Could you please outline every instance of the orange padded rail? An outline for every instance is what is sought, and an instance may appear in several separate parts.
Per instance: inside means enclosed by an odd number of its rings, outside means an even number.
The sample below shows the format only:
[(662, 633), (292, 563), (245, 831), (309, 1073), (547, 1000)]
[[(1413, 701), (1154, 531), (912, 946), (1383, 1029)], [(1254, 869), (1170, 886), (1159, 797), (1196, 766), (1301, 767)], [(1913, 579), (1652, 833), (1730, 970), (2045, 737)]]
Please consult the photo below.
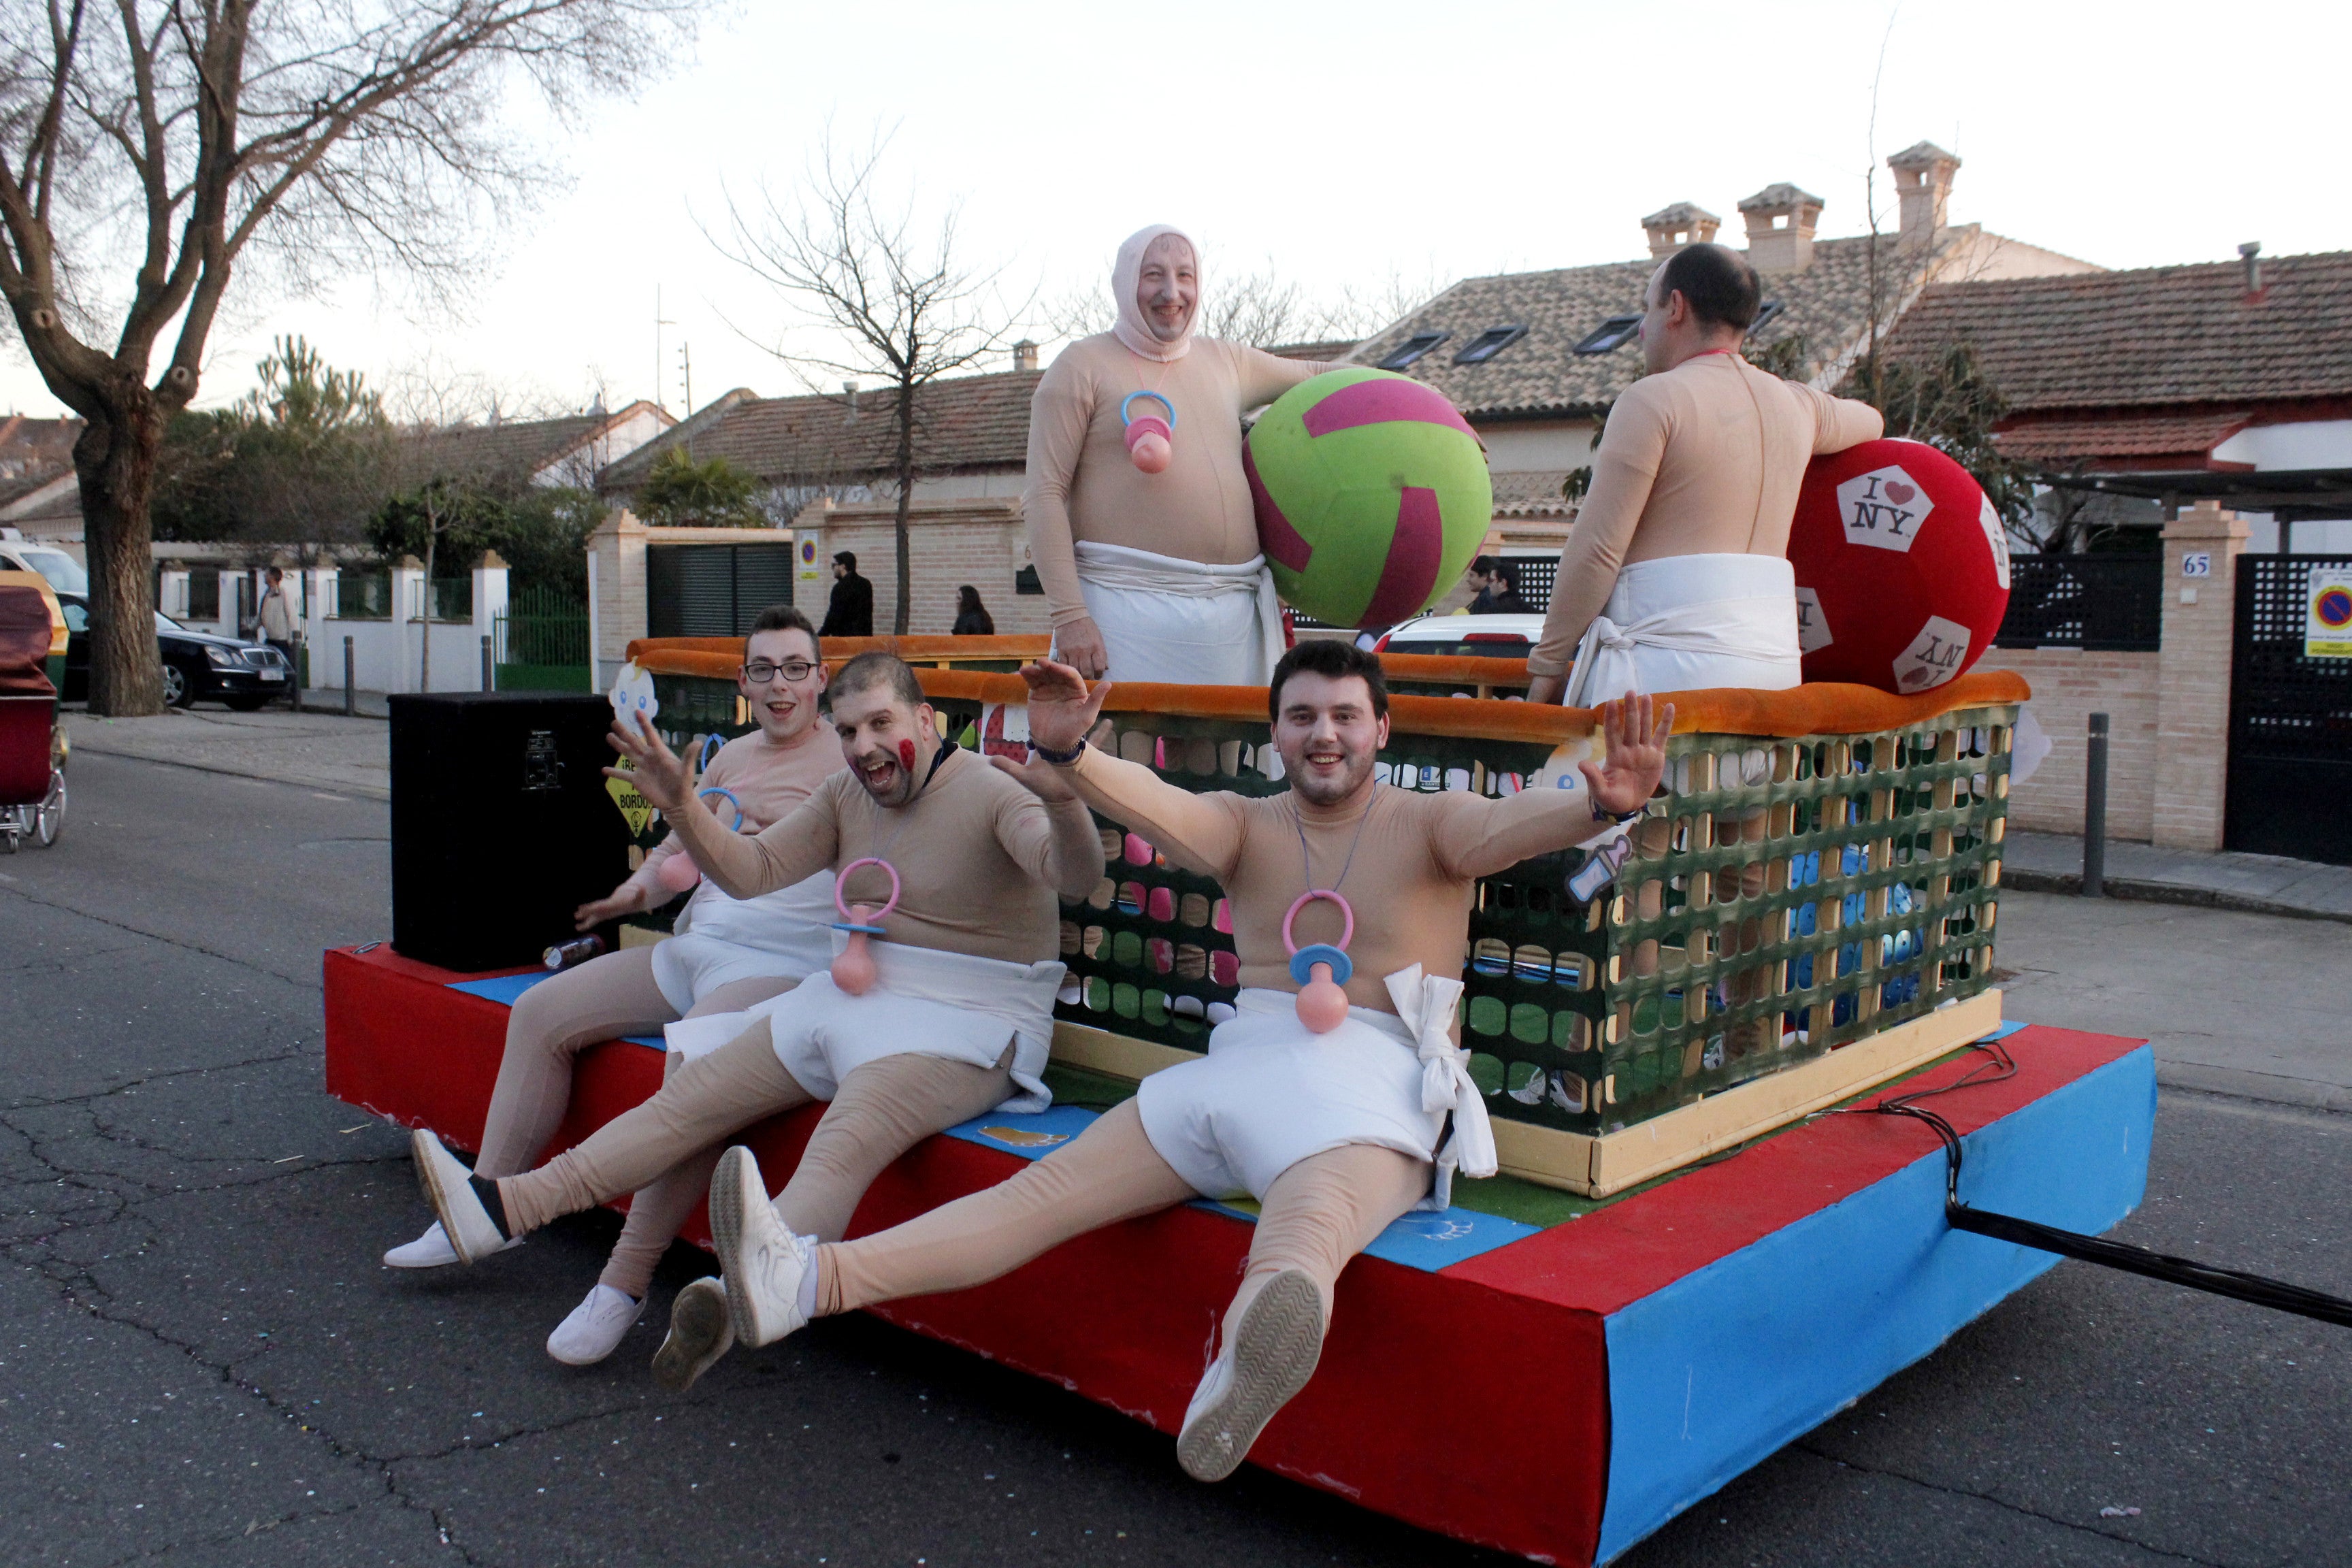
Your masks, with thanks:
[[(1906, 697), (1859, 685), (1814, 682), (1780, 692), (1719, 688), (1659, 695), (1675, 706), (1675, 731), (1783, 738), (1899, 730), (1957, 710), (2030, 700), (2031, 686), (2015, 671), (1974, 671), (1928, 692)], [(1533, 705), (1519, 700), (1392, 696), (1393, 725), (1406, 733), (1558, 744), (1592, 732), (1596, 710)], [(1115, 681), (1105, 710), (1265, 723), (1265, 689)], [(948, 658), (999, 660), (1042, 656), (1046, 638), (911, 637), (906, 638), (828, 639), (828, 665), (876, 647), (915, 661)], [(641, 639), (628, 644), (628, 655), (648, 672), (733, 680), (740, 661), (740, 643), (733, 639)], [(1024, 702), (1027, 688), (1016, 674), (919, 666), (916, 672), (926, 693), (936, 698), (989, 703)], [(1398, 679), (1507, 685), (1511, 679), (1487, 673), (1497, 667), (1525, 679), (1522, 661), (1383, 655), (1383, 668)]]

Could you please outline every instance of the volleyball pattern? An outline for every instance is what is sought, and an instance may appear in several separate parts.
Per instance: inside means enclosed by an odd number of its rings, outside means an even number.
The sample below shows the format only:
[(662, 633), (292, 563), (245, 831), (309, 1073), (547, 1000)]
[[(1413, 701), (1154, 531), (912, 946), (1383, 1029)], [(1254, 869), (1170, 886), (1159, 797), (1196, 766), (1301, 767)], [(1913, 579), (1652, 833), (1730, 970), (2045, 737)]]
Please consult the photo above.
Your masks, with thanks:
[(1483, 446), (1468, 424), (1444, 395), (1411, 377), (1352, 366), (1314, 376), (1282, 395), (1255, 425), (1244, 448), (1262, 548), (1282, 598), (1307, 615), (1333, 625), (1374, 629), (1392, 625), (1424, 610), (1464, 573), (1490, 526), (1493, 495)]

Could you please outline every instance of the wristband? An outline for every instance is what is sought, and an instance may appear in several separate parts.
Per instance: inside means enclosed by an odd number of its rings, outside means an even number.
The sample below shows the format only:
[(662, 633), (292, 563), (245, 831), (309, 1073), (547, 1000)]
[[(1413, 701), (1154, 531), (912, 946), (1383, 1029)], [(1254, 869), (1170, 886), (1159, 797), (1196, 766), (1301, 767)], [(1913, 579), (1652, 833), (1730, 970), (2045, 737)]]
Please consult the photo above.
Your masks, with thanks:
[(1610, 812), (1602, 809), (1596, 795), (1591, 797), (1590, 808), (1594, 821), (1622, 826), (1641, 817), (1646, 811), (1646, 801), (1622, 814)]
[(1082, 738), (1076, 745), (1066, 751), (1056, 751), (1032, 738), (1027, 743), (1033, 752), (1056, 767), (1066, 767), (1073, 765), (1087, 749), (1087, 742)]

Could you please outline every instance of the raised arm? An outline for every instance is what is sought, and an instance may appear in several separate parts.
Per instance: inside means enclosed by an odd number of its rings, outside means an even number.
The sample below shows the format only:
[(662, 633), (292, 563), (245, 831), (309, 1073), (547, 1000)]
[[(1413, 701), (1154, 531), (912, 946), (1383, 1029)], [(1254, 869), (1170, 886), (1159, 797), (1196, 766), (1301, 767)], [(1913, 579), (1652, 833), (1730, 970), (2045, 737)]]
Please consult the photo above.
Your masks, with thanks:
[(1670, 429), (1661, 403), (1640, 394), (1638, 384), (1619, 399), (1593, 459), (1591, 480), (1561, 557), (1540, 640), (1528, 659), (1528, 671), (1546, 684), (1530, 691), (1530, 700), (1558, 701), (1559, 681), (1586, 627), (1605, 606), (1654, 483)]
[(1098, 683), (1090, 693), (1074, 668), (1042, 660), (1020, 671), (1029, 689), (1029, 722), (1033, 749), (1040, 752), (1025, 766), (998, 757), (997, 766), (1019, 778), (1050, 805), (1073, 794), (1088, 805), (1143, 836), (1177, 864), (1223, 880), (1240, 855), (1241, 819), (1223, 802), (1231, 797), (1197, 795), (1165, 783), (1150, 770), (1087, 747), (1083, 738), (1098, 717), (1110, 683)]
[(691, 768), (669, 749), (641, 714), (633, 729), (616, 721), (612, 738), (614, 747), (636, 763), (634, 772), (605, 768), (605, 774), (632, 782), (661, 811), (672, 828), (669, 842), (682, 843), (704, 875), (732, 899), (746, 900), (788, 886), (832, 866), (837, 851), (837, 829), (828, 789), (821, 788), (788, 815), (754, 837), (729, 830), (695, 798)]
[(1093, 891), (1103, 876), (1106, 860), (1100, 838), (1086, 804), (1070, 789), (1049, 795), (1024, 773), (1016, 773), (1036, 796), (1035, 800), (1008, 793), (1005, 804), (996, 812), (994, 833), (1005, 854), (1032, 876), (1050, 887), (1065, 900), (1077, 900)]
[(1240, 392), (1240, 405), (1244, 411), (1268, 404), (1299, 383), (1338, 367), (1328, 363), (1283, 358), (1245, 345), (1232, 345)]
[(1496, 874), (1530, 857), (1592, 840), (1650, 798), (1663, 776), (1665, 742), (1671, 733), (1675, 712), (1671, 703), (1658, 711), (1648, 696), (1626, 698), (1602, 705), (1605, 755), (1601, 764), (1580, 763), (1586, 789), (1530, 789), (1499, 800), (1464, 794), (1444, 796), (1451, 807), (1437, 831), (1434, 847), (1439, 863), (1452, 875), (1466, 879)]

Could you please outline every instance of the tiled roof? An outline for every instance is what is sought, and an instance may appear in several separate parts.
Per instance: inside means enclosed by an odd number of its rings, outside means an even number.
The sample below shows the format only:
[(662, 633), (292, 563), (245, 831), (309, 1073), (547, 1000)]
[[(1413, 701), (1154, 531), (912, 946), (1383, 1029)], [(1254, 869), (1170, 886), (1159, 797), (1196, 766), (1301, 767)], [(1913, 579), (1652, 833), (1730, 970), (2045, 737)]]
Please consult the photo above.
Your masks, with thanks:
[(1496, 472), (1491, 475), (1495, 515), (1498, 517), (1529, 518), (1539, 517), (1572, 517), (1577, 508), (1565, 499), (1562, 487), (1569, 477), (1568, 470)]
[[(834, 484), (865, 480), (890, 471), (896, 438), (887, 387), (864, 389), (854, 416), (845, 397), (836, 394), (767, 399), (737, 393), (609, 466), (598, 485), (606, 494), (633, 490), (643, 482), (653, 461), (667, 448), (690, 440), (697, 459), (722, 457), (772, 484)], [(958, 377), (934, 383), (919, 395), (915, 457), (919, 470), (929, 473), (1021, 467), (1025, 460), (1031, 400), (1042, 372), (1023, 371)]]
[(1924, 354), (1955, 340), (1971, 342), (1992, 382), (2018, 412), (2337, 397), (2352, 395), (2352, 251), (2262, 259), (2263, 295), (2248, 299), (2242, 266), (2230, 262), (2007, 280), (1938, 284), (1927, 288), (1888, 342), (1887, 353)]
[(51, 476), (72, 465), (72, 449), (82, 430), (83, 421), (72, 417), (47, 419), (12, 414), (0, 417), (0, 479), (10, 480)]
[(623, 423), (641, 408), (632, 404), (618, 410), (539, 420), (512, 420), (478, 426), (456, 426), (408, 437), (407, 447), (415, 461), (435, 471), (520, 480), (594, 440), (609, 427)]
[[(1637, 313), (1654, 261), (1643, 260), (1465, 279), (1360, 347), (1352, 359), (1373, 364), (1417, 332), (1445, 331), (1451, 336), (1405, 372), (1442, 391), (1472, 420), (1583, 414), (1609, 404), (1643, 371), (1640, 347), (1633, 339), (1607, 354), (1576, 355), (1572, 347), (1612, 316)], [(1793, 336), (1802, 336), (1816, 371), (1843, 358), (1867, 332), (1871, 288), (1870, 240), (1856, 237), (1815, 241), (1811, 266), (1800, 272), (1766, 274), (1763, 297), (1783, 309), (1752, 338), (1750, 353)], [(1891, 236), (1879, 237), (1879, 289), (1885, 300), (1898, 302), (1914, 290), (1927, 258), (1899, 252)], [(1487, 327), (1523, 323), (1529, 333), (1484, 363), (1457, 366), (1452, 357)], [(1973, 228), (1946, 229), (1935, 259), (1976, 237)]]
[(2001, 451), (2011, 458), (2038, 461), (2170, 457), (2207, 458), (2214, 447), (2250, 423), (2245, 411), (2208, 414), (2157, 415), (2137, 418), (2099, 416), (2040, 419), (2001, 430), (1996, 437)]

